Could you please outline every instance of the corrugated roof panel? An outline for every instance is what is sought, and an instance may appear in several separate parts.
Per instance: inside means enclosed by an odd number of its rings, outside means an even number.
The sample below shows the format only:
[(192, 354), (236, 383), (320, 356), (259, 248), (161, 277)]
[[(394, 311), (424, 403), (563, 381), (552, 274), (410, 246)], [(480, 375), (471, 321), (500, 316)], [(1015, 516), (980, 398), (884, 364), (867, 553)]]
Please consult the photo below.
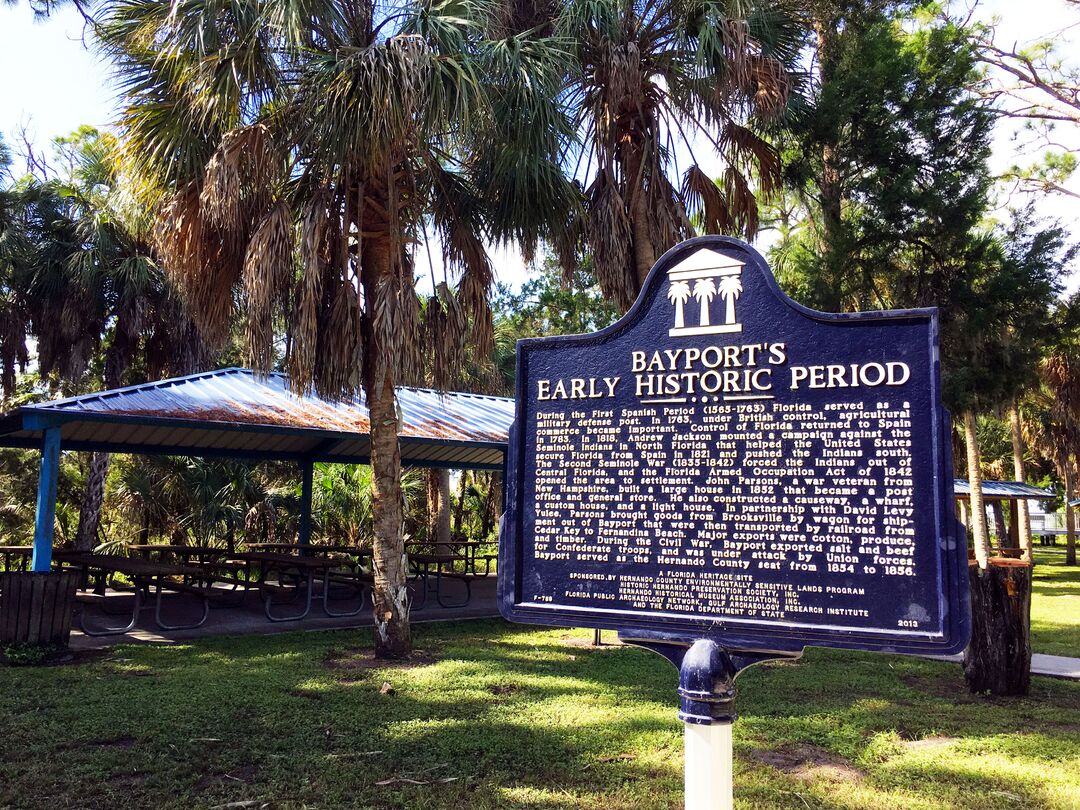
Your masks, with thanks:
[[(65, 435), (100, 444), (115, 444), (119, 453), (126, 446), (188, 448), (196, 455), (199, 448), (223, 450), (294, 453), (309, 452), (324, 445), (331, 437), (318, 434), (346, 434), (340, 444), (330, 444), (334, 455), (362, 457), (370, 453), (368, 412), (362, 395), (341, 402), (329, 401), (315, 395), (299, 396), (290, 391), (284, 374), (258, 375), (249, 370), (232, 368), (29, 406), (21, 410), (21, 414), (62, 414), (76, 424), (65, 428)], [(421, 445), (431, 441), (430, 447), (409, 449), (412, 458), (427, 457), (444, 461), (476, 459), (468, 446), (475, 443), (494, 450), (500, 464), (514, 416), (514, 401), (508, 398), (403, 387), (396, 390), (401, 418), (400, 436)], [(7, 436), (39, 436), (41, 431), (21, 432), (18, 420), (9, 420), (7, 433), (0, 435), (0, 447)], [(285, 437), (287, 431), (302, 431), (306, 435)], [(104, 427), (115, 419), (122, 429)], [(203, 429), (198, 423), (218, 429)]]
[[(988, 481), (984, 480), (981, 485), (984, 497), (1018, 498), (1023, 497), (1029, 499), (1051, 499), (1056, 497), (1056, 493), (1049, 489), (1035, 487), (1022, 482), (1010, 481)], [(954, 491), (956, 496), (970, 496), (969, 482), (964, 479), (954, 479)]]

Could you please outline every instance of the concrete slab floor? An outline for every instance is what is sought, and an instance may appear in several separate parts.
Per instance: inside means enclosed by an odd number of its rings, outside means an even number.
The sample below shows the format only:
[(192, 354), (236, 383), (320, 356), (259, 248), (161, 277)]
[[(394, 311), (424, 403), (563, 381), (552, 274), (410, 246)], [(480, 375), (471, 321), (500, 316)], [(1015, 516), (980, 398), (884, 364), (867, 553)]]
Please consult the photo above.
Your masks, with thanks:
[[(139, 643), (173, 643), (220, 635), (270, 634), (300, 631), (345, 629), (369, 627), (373, 624), (370, 601), (366, 600), (364, 609), (355, 616), (335, 618), (326, 616), (317, 592), (309, 615), (301, 620), (272, 622), (267, 619), (258, 592), (253, 589), (248, 591), (241, 605), (234, 607), (225, 606), (234, 597), (231, 592), (221, 591), (212, 599), (208, 620), (200, 627), (188, 630), (161, 630), (154, 621), (153, 600), (146, 600), (135, 629), (124, 634), (101, 636), (88, 636), (79, 630), (77, 616), (71, 634), (70, 647), (74, 650), (104, 649), (118, 644)], [(424, 602), (419, 583), (411, 583), (412, 602), (411, 621), (415, 623), (497, 617), (496, 578), (492, 575), (473, 580), (471, 598), (465, 607), (440, 607), (432, 590)], [(88, 619), (93, 627), (124, 625), (131, 618), (131, 593), (110, 591), (104, 598), (109, 604), (109, 613), (104, 613), (99, 605), (91, 605)], [(199, 601), (188, 593), (164, 596), (162, 612), (164, 620), (171, 624), (194, 623), (202, 613)], [(463, 584), (450, 579), (444, 583), (444, 600), (451, 604), (464, 598)], [(331, 610), (344, 611), (356, 607), (356, 597), (331, 601)], [(298, 598), (295, 603), (275, 605), (275, 614), (302, 611), (302, 602)]]

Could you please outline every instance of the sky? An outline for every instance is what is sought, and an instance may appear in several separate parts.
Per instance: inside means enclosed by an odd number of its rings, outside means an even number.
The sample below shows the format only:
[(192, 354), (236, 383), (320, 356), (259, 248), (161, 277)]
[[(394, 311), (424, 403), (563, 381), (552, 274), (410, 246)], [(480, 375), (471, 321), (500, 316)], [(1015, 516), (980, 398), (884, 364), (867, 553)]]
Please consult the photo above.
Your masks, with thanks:
[[(24, 133), (38, 155), (48, 154), (52, 138), (69, 133), (84, 123), (106, 129), (116, 117), (116, 90), (110, 78), (108, 65), (83, 44), (83, 20), (74, 8), (67, 7), (46, 20), (37, 21), (24, 1), (13, 6), (0, 5), (0, 133), (19, 152)], [(1070, 14), (1064, 0), (985, 0), (980, 5), (980, 18), (1000, 17), (999, 43), (1025, 42), (1063, 28), (1079, 18), (1074, 8)], [(518, 288), (528, 277), (529, 269), (514, 249), (493, 248), (490, 252), (499, 280)], [(1071, 223), (1080, 223), (1080, 201), (1057, 195), (1040, 203), (1040, 213)], [(1008, 127), (1000, 127), (995, 139), (992, 168), (998, 172), (1017, 162), (1016, 144)], [(707, 171), (711, 169), (705, 156), (711, 151), (702, 144), (695, 144), (694, 151)], [(417, 271), (421, 280), (429, 276), (425, 252), (420, 252)], [(1071, 278), (1070, 290), (1080, 286), (1080, 272)], [(1080, 39), (1080, 28), (1069, 32), (1069, 39)], [(1080, 193), (1080, 177), (1070, 184)], [(436, 276), (441, 278), (441, 268), (436, 267)], [(1074, 137), (1080, 143), (1080, 131)]]

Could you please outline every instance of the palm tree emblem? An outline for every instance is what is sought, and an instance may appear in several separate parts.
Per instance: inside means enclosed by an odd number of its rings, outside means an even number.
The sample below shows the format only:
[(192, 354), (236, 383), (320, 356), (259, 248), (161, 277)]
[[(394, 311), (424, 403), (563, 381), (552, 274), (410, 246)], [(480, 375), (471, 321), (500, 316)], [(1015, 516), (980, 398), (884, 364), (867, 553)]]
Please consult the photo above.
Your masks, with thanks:
[(691, 292), (689, 284), (685, 281), (672, 281), (669, 286), (667, 297), (671, 301), (675, 308), (675, 317), (674, 328), (681, 329), (685, 327), (684, 316), (684, 306), (691, 296)]
[(721, 278), (719, 285), (719, 293), (726, 304), (726, 313), (725, 324), (735, 324), (735, 301), (740, 297), (742, 290), (741, 282), (738, 276), (732, 275)]
[(717, 288), (712, 278), (704, 278), (696, 281), (693, 291), (693, 295), (698, 301), (700, 306), (699, 315), (699, 323), (701, 327), (706, 327), (710, 325), (710, 318), (709, 307), (711, 302), (717, 293)]

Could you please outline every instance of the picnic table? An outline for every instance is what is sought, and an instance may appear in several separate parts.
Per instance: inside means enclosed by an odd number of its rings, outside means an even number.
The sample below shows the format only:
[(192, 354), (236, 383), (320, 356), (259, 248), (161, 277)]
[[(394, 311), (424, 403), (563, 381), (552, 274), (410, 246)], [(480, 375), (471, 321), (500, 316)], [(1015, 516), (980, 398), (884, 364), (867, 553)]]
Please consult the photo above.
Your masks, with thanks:
[[(434, 592), (439, 605), (445, 608), (465, 607), (471, 600), (471, 578), (485, 575), (476, 572), (476, 549), (484, 544), (474, 541), (429, 543), (418, 542), (406, 544), (408, 560), (416, 575), (423, 583), (422, 591), (424, 598), (418, 608), (423, 606), (429, 592)], [(464, 585), (465, 593), (464, 599), (458, 602), (449, 602), (444, 598), (443, 587), (444, 579), (458, 580)], [(462, 572), (454, 570), (457, 563), (462, 563)], [(433, 553), (420, 550), (425, 548), (435, 549)], [(434, 588), (431, 581), (434, 577)]]
[[(413, 542), (406, 544), (407, 549), (419, 549), (430, 548), (435, 549), (435, 554), (454, 557), (454, 562), (463, 562), (464, 572), (478, 576), (486, 576), (490, 574), (491, 563), (497, 559), (497, 555), (491, 554), (480, 555), (478, 550), (485, 547), (489, 544), (479, 541), (446, 541), (442, 542)], [(478, 569), (477, 559), (483, 560), (486, 568), (482, 574)], [(427, 552), (418, 551), (419, 555)]]
[(370, 557), (372, 553), (370, 549), (362, 549), (358, 546), (272, 542), (247, 543), (248, 548), (258, 552), (275, 552), (329, 554), (337, 554), (358, 557)]
[(187, 561), (209, 561), (227, 555), (227, 550), (218, 548), (203, 546), (191, 546), (175, 544), (128, 544), (127, 549), (138, 553), (148, 559), (155, 554), (166, 556), (182, 557)]
[[(97, 636), (126, 633), (135, 627), (144, 606), (142, 602), (144, 592), (148, 593), (152, 590), (154, 594), (154, 619), (159, 628), (166, 630), (195, 629), (205, 623), (209, 614), (208, 584), (203, 569), (195, 566), (173, 564), (117, 555), (61, 550), (54, 550), (53, 558), (62, 565), (78, 569), (88, 576), (96, 573), (104, 586), (111, 574), (122, 574), (130, 578), (134, 586), (131, 620), (126, 626), (94, 629), (87, 624), (85, 608), (80, 617), (81, 628), (86, 635)], [(162, 596), (167, 591), (194, 594), (201, 599), (202, 613), (197, 622), (186, 624), (167, 624), (162, 617)]]
[[(357, 615), (363, 608), (367, 575), (359, 570), (354, 561), (334, 555), (309, 555), (305, 556), (269, 551), (255, 551), (236, 554), (231, 558), (258, 569), (257, 581), (264, 603), (264, 611), (268, 619), (273, 622), (292, 621), (304, 618), (310, 613), (316, 584), (321, 585), (323, 610), (330, 617), (341, 617)], [(298, 614), (279, 616), (273, 613), (273, 596), (278, 595), (294, 595), (301, 587), (306, 591), (304, 609)], [(332, 610), (330, 606), (331, 588), (335, 584), (347, 586), (361, 595), (359, 605), (355, 610), (345, 611)], [(290, 588), (285, 584), (288, 579), (295, 579), (295, 585)], [(276, 575), (276, 586), (267, 580)]]
[[(0, 546), (0, 556), (3, 560), (4, 571), (27, 571), (29, 567), (29, 563), (32, 556), (32, 546), (23, 546), (5, 545), (7, 546)], [(13, 557), (15, 561), (16, 567), (12, 566)]]
[(229, 550), (215, 547), (157, 543), (155, 544), (128, 544), (127, 549), (141, 554), (144, 558), (149, 559), (154, 555), (169, 557), (182, 557), (186, 565), (197, 566), (203, 570), (202, 579), (211, 584), (220, 583), (230, 586), (226, 593), (232, 593), (235, 598), (231, 601), (222, 600), (219, 594), (212, 589), (209, 593), (217, 598), (215, 605), (219, 607), (239, 607), (243, 605), (247, 583), (240, 575), (246, 568), (246, 564), (236, 560), (225, 559)]

